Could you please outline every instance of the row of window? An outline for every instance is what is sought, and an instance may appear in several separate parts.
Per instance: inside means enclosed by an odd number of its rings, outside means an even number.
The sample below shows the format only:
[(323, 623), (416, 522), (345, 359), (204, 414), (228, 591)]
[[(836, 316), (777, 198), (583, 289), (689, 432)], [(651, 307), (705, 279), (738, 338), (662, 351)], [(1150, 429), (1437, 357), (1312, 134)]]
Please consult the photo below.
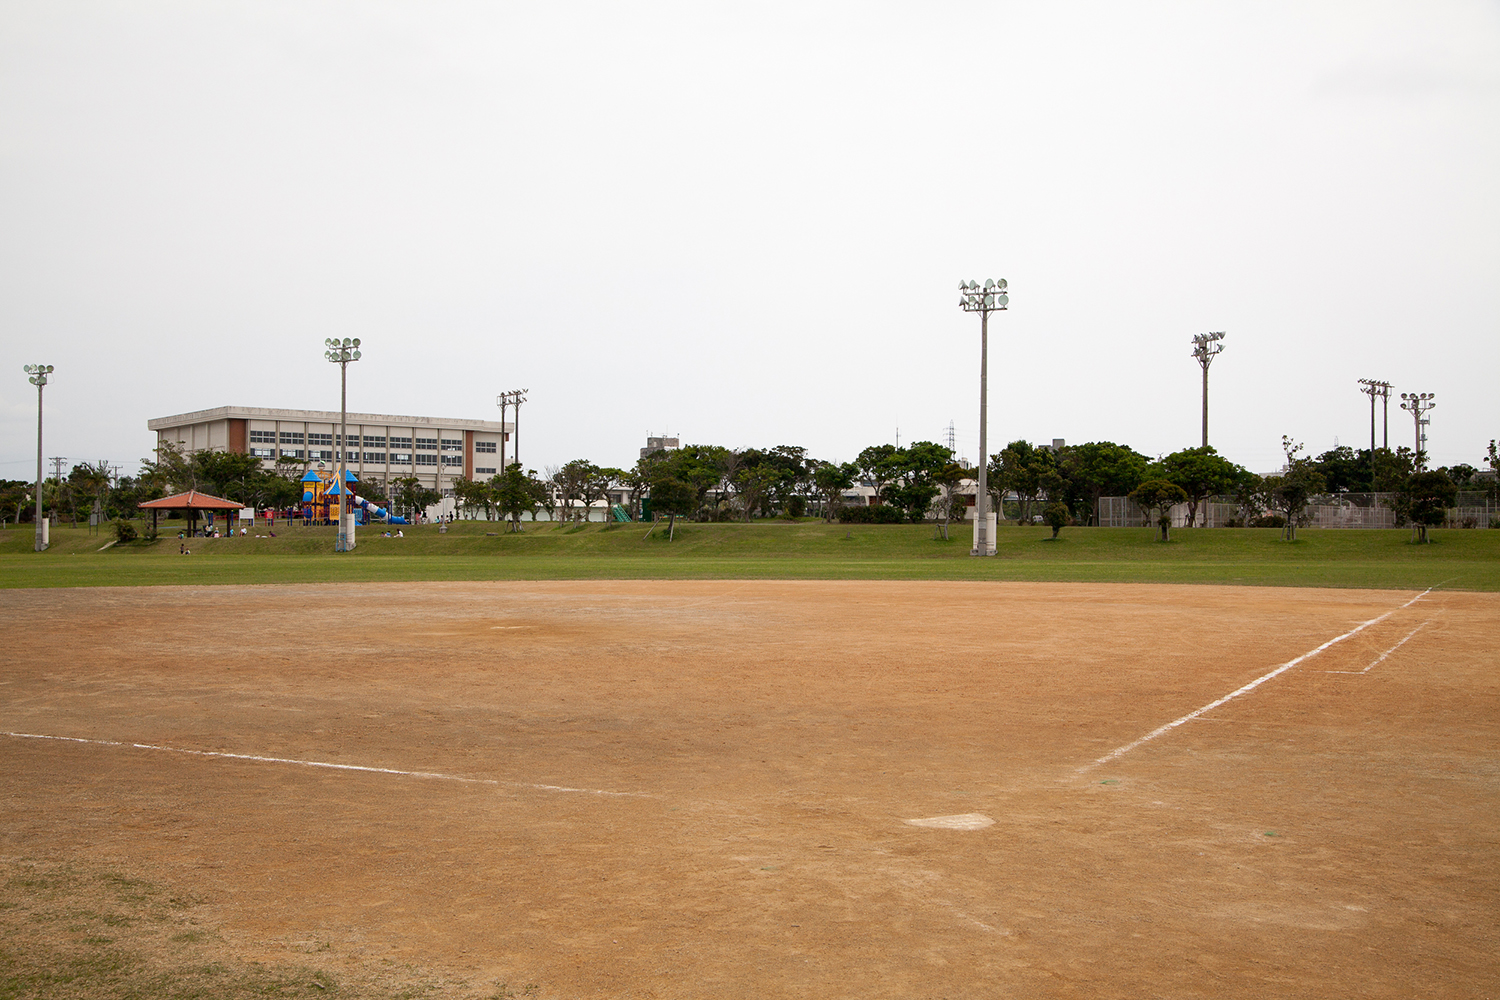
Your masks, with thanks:
[[(285, 458), (316, 461), (335, 461), (342, 458), (351, 463), (380, 464), (406, 465), (456, 467), (462, 467), (464, 463), (462, 455), (442, 455), (405, 452), (348, 452), (346, 459), (344, 454), (334, 450), (324, 450), (280, 449), (280, 455)], [(250, 455), (267, 460), (277, 458), (277, 450), (268, 448), (250, 448)]]
[[(283, 445), (305, 443), (309, 445), (330, 447), (343, 445), (343, 436), (330, 433), (309, 433), (281, 431), (279, 435), (279, 443)], [(450, 452), (463, 450), (463, 439), (421, 438), (415, 439), (415, 450), (438, 451)], [(382, 435), (356, 435), (348, 435), (349, 447), (387, 448), (387, 437)], [(250, 444), (274, 445), (278, 442), (278, 431), (251, 430), (249, 434)], [(391, 436), (389, 440), (389, 448), (413, 448), (413, 437)], [(476, 452), (492, 454), (497, 452), (497, 443), (493, 441), (477, 441), (474, 447)]]

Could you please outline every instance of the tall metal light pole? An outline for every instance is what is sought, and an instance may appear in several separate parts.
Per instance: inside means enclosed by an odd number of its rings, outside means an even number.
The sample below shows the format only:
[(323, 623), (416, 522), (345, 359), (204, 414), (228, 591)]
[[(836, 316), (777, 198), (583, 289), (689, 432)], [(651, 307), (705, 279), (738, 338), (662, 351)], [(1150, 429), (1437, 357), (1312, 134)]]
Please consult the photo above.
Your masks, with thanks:
[(982, 287), (976, 281), (960, 282), (961, 295), (960, 306), (966, 312), (978, 312), (981, 316), (981, 349), (978, 484), (976, 507), (975, 543), (970, 555), (989, 556), (995, 553), (995, 540), (990, 536), (988, 516), (987, 471), (988, 458), (987, 447), (987, 326), (990, 312), (1005, 311), (1008, 305), (1007, 279), (987, 280)]
[[(519, 465), (519, 457), (518, 453), (519, 437), (518, 430), (520, 405), (525, 402), (528, 389), (520, 389), (503, 393), (497, 396), (497, 404), (502, 408), (502, 429), (505, 421), (505, 413), (508, 406), (513, 406), (515, 410), (515, 422), (513, 426), (515, 433), (515, 462)], [(501, 472), (504, 473), (506, 466), (504, 458), (504, 434), (502, 430), (502, 436)]]
[(48, 548), (49, 542), (46, 524), (43, 519), (43, 389), (49, 380), (48, 376), (55, 370), (53, 365), (24, 365), (24, 371), (31, 375), (29, 381), (38, 387), (38, 414), (37, 465), (35, 503), (35, 526), (34, 551), (43, 551)]
[(339, 365), (341, 370), (341, 412), (338, 457), (337, 483), (339, 492), (339, 526), (336, 541), (336, 551), (348, 551), (356, 546), (352, 512), (346, 514), (348, 493), (347, 476), (347, 461), (348, 443), (346, 423), (347, 383), (347, 364), (361, 359), (360, 338), (325, 339), (325, 359)]
[(1208, 373), (1211, 362), (1223, 349), (1222, 339), (1226, 336), (1224, 331), (1195, 335), (1192, 340), (1194, 347), (1192, 354), (1200, 363), (1202, 370), (1202, 446), (1207, 447), (1209, 442), (1208, 433)]
[(1419, 470), (1425, 466), (1426, 450), (1425, 446), (1426, 434), (1424, 429), (1431, 421), (1422, 415), (1435, 406), (1433, 393), (1401, 393), (1401, 408), (1413, 413), (1416, 451), (1414, 458), (1415, 466)]

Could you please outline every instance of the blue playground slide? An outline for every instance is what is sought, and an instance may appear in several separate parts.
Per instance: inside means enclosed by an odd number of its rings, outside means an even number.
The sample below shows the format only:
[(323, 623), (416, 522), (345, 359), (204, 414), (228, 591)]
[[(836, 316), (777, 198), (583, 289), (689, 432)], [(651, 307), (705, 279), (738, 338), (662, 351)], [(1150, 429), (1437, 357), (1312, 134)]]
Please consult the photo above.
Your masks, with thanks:
[(397, 515), (392, 515), (385, 509), (374, 505), (362, 498), (355, 496), (355, 502), (366, 514), (365, 523), (368, 524), (370, 519), (382, 520), (389, 524), (396, 524), (403, 525), (409, 523), (405, 518)]

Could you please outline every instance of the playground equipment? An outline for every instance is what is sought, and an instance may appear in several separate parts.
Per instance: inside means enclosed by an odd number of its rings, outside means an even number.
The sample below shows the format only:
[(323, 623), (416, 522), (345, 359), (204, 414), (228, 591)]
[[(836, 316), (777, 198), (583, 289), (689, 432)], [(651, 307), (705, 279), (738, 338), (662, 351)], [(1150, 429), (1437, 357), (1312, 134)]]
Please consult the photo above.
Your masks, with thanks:
[(365, 515), (363, 523), (368, 524), (370, 519), (373, 518), (384, 521), (389, 524), (405, 525), (409, 523), (405, 517), (390, 514), (387, 510), (355, 495), (354, 502)]

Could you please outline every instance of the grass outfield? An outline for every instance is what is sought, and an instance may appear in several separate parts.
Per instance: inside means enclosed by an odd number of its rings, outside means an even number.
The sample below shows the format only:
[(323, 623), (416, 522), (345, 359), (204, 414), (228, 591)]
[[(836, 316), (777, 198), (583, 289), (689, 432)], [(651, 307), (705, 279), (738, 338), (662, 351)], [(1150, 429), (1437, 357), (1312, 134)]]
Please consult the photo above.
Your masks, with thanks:
[(1046, 527), (1000, 527), (997, 559), (970, 558), (970, 528), (952, 528), (949, 541), (935, 540), (932, 525), (836, 525), (804, 521), (745, 524), (679, 524), (674, 542), (665, 542), (663, 526), (648, 541), (645, 526), (527, 524), (521, 535), (506, 534), (497, 522), (459, 522), (444, 534), (432, 525), (405, 528), (406, 538), (381, 538), (378, 529), (361, 529), (354, 553), (334, 554), (332, 527), (278, 526), (276, 538), (193, 539), (191, 556), (181, 556), (175, 530), (158, 541), (103, 548), (112, 535), (64, 527), (53, 532), (50, 550), (34, 554), (30, 526), (0, 531), (0, 586), (11, 588), (207, 584), (583, 579), (897, 579), (1192, 583), (1322, 587), (1500, 590), (1500, 530), (1434, 531), (1429, 545), (1412, 545), (1407, 530), (1302, 530), (1296, 543), (1282, 542), (1276, 529), (1176, 529), (1169, 544), (1156, 543), (1151, 529), (1067, 528), (1055, 542)]

